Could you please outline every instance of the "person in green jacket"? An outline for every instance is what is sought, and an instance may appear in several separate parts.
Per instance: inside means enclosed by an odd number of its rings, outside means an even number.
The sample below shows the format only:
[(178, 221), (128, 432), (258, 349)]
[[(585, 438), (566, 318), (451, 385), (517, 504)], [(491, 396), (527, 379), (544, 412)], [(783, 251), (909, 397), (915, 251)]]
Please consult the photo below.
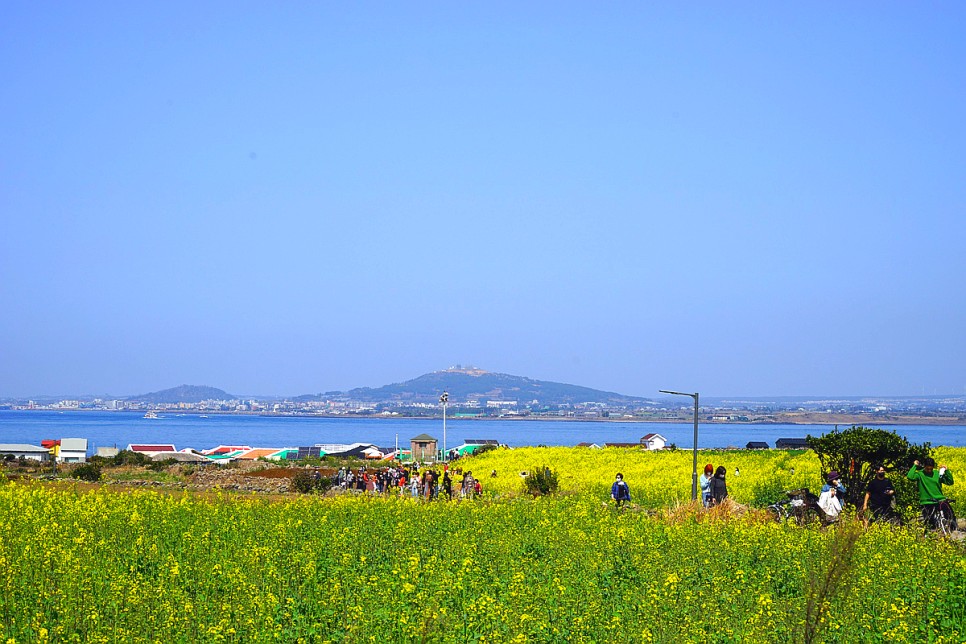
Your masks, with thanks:
[[(942, 464), (937, 471), (935, 460), (930, 457), (925, 457), (922, 464), (917, 459), (907, 475), (908, 479), (917, 482), (923, 519), (927, 525), (935, 526), (935, 514), (941, 502), (946, 500), (942, 489), (943, 485), (953, 485), (953, 474)], [(952, 518), (953, 529), (956, 529), (955, 518)]]

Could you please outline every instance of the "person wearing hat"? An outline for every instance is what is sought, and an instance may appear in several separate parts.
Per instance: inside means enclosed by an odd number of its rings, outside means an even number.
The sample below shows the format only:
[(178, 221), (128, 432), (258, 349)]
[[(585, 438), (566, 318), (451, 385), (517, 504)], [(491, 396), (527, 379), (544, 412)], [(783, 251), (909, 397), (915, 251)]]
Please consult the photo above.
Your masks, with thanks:
[(833, 470), (825, 477), (825, 485), (822, 486), (822, 492), (827, 492), (832, 489), (832, 496), (838, 499), (840, 505), (845, 505), (845, 487), (842, 483), (842, 478), (837, 471)]
[(710, 490), (711, 480), (713, 477), (714, 469), (711, 463), (705, 464), (705, 467), (699, 481), (700, 485), (702, 503), (704, 507), (708, 507), (710, 503), (711, 494)]

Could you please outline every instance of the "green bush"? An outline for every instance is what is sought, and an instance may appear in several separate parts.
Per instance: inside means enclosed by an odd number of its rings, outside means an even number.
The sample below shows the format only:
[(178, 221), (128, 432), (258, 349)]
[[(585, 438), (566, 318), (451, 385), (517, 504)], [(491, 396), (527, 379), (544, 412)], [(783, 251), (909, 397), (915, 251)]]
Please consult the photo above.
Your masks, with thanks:
[(143, 466), (151, 462), (151, 461), (145, 454), (126, 450), (122, 450), (112, 458), (114, 466), (131, 465)]
[(158, 472), (168, 468), (168, 467), (177, 463), (177, 460), (173, 458), (169, 458), (159, 461), (155, 461), (151, 462), (147, 465), (148, 469)]
[(293, 476), (289, 487), (294, 491), (299, 493), (306, 494), (311, 493), (316, 488), (316, 480), (314, 477), (313, 471), (308, 469), (301, 469)]
[(556, 493), (559, 487), (559, 477), (556, 471), (552, 470), (546, 466), (531, 468), (530, 472), (524, 479), (524, 484), (526, 492), (535, 496), (548, 495)]
[(73, 479), (74, 478), (90, 482), (95, 482), (101, 480), (101, 467), (94, 463), (86, 463), (74, 468), (70, 475)]

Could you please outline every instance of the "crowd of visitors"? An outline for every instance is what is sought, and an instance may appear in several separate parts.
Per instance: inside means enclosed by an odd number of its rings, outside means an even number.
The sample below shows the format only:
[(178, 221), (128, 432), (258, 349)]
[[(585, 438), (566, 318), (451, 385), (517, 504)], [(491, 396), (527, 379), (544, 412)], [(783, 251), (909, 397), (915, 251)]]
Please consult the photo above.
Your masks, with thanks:
[(471, 499), (482, 493), (482, 484), (473, 475), (471, 471), (463, 472), (461, 468), (451, 469), (443, 463), (441, 476), (438, 467), (431, 467), (421, 470), (417, 467), (407, 467), (402, 465), (370, 469), (364, 466), (354, 470), (347, 467), (340, 468), (335, 476), (334, 483), (338, 490), (372, 494), (408, 496), (433, 500), (440, 498), (451, 501), (454, 497)]

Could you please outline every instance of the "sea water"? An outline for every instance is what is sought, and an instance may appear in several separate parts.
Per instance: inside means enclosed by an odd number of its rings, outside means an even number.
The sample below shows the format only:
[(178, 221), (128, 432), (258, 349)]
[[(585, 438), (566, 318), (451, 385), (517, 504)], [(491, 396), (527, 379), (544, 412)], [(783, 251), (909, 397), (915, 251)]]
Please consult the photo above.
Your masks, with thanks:
[[(333, 418), (213, 414), (206, 416), (161, 411), (156, 419), (143, 418), (143, 413), (78, 411), (22, 411), (2, 410), (0, 414), (0, 443), (23, 443), (37, 445), (44, 439), (87, 438), (91, 454), (99, 447), (125, 448), (130, 444), (173, 444), (176, 449), (207, 449), (221, 445), (239, 445), (276, 448), (306, 446), (322, 443), (371, 443), (383, 448), (408, 447), (411, 438), (426, 433), (437, 439), (441, 448), (444, 440), (442, 419), (384, 418)], [(650, 422), (482, 419), (446, 419), (446, 446), (452, 448), (469, 441), (489, 439), (514, 447), (530, 445), (571, 446), (584, 442), (600, 445), (606, 442), (637, 443), (647, 433), (657, 433), (681, 448), (693, 447), (693, 423), (654, 423)], [(745, 446), (750, 441), (764, 441), (772, 448), (778, 438), (803, 438), (808, 435), (819, 436), (833, 430), (833, 425), (754, 424), (708, 424), (699, 424), (698, 446), (703, 449)], [(966, 426), (904, 425), (883, 426), (869, 425), (894, 431), (914, 443), (928, 442), (933, 445), (966, 446)]]

